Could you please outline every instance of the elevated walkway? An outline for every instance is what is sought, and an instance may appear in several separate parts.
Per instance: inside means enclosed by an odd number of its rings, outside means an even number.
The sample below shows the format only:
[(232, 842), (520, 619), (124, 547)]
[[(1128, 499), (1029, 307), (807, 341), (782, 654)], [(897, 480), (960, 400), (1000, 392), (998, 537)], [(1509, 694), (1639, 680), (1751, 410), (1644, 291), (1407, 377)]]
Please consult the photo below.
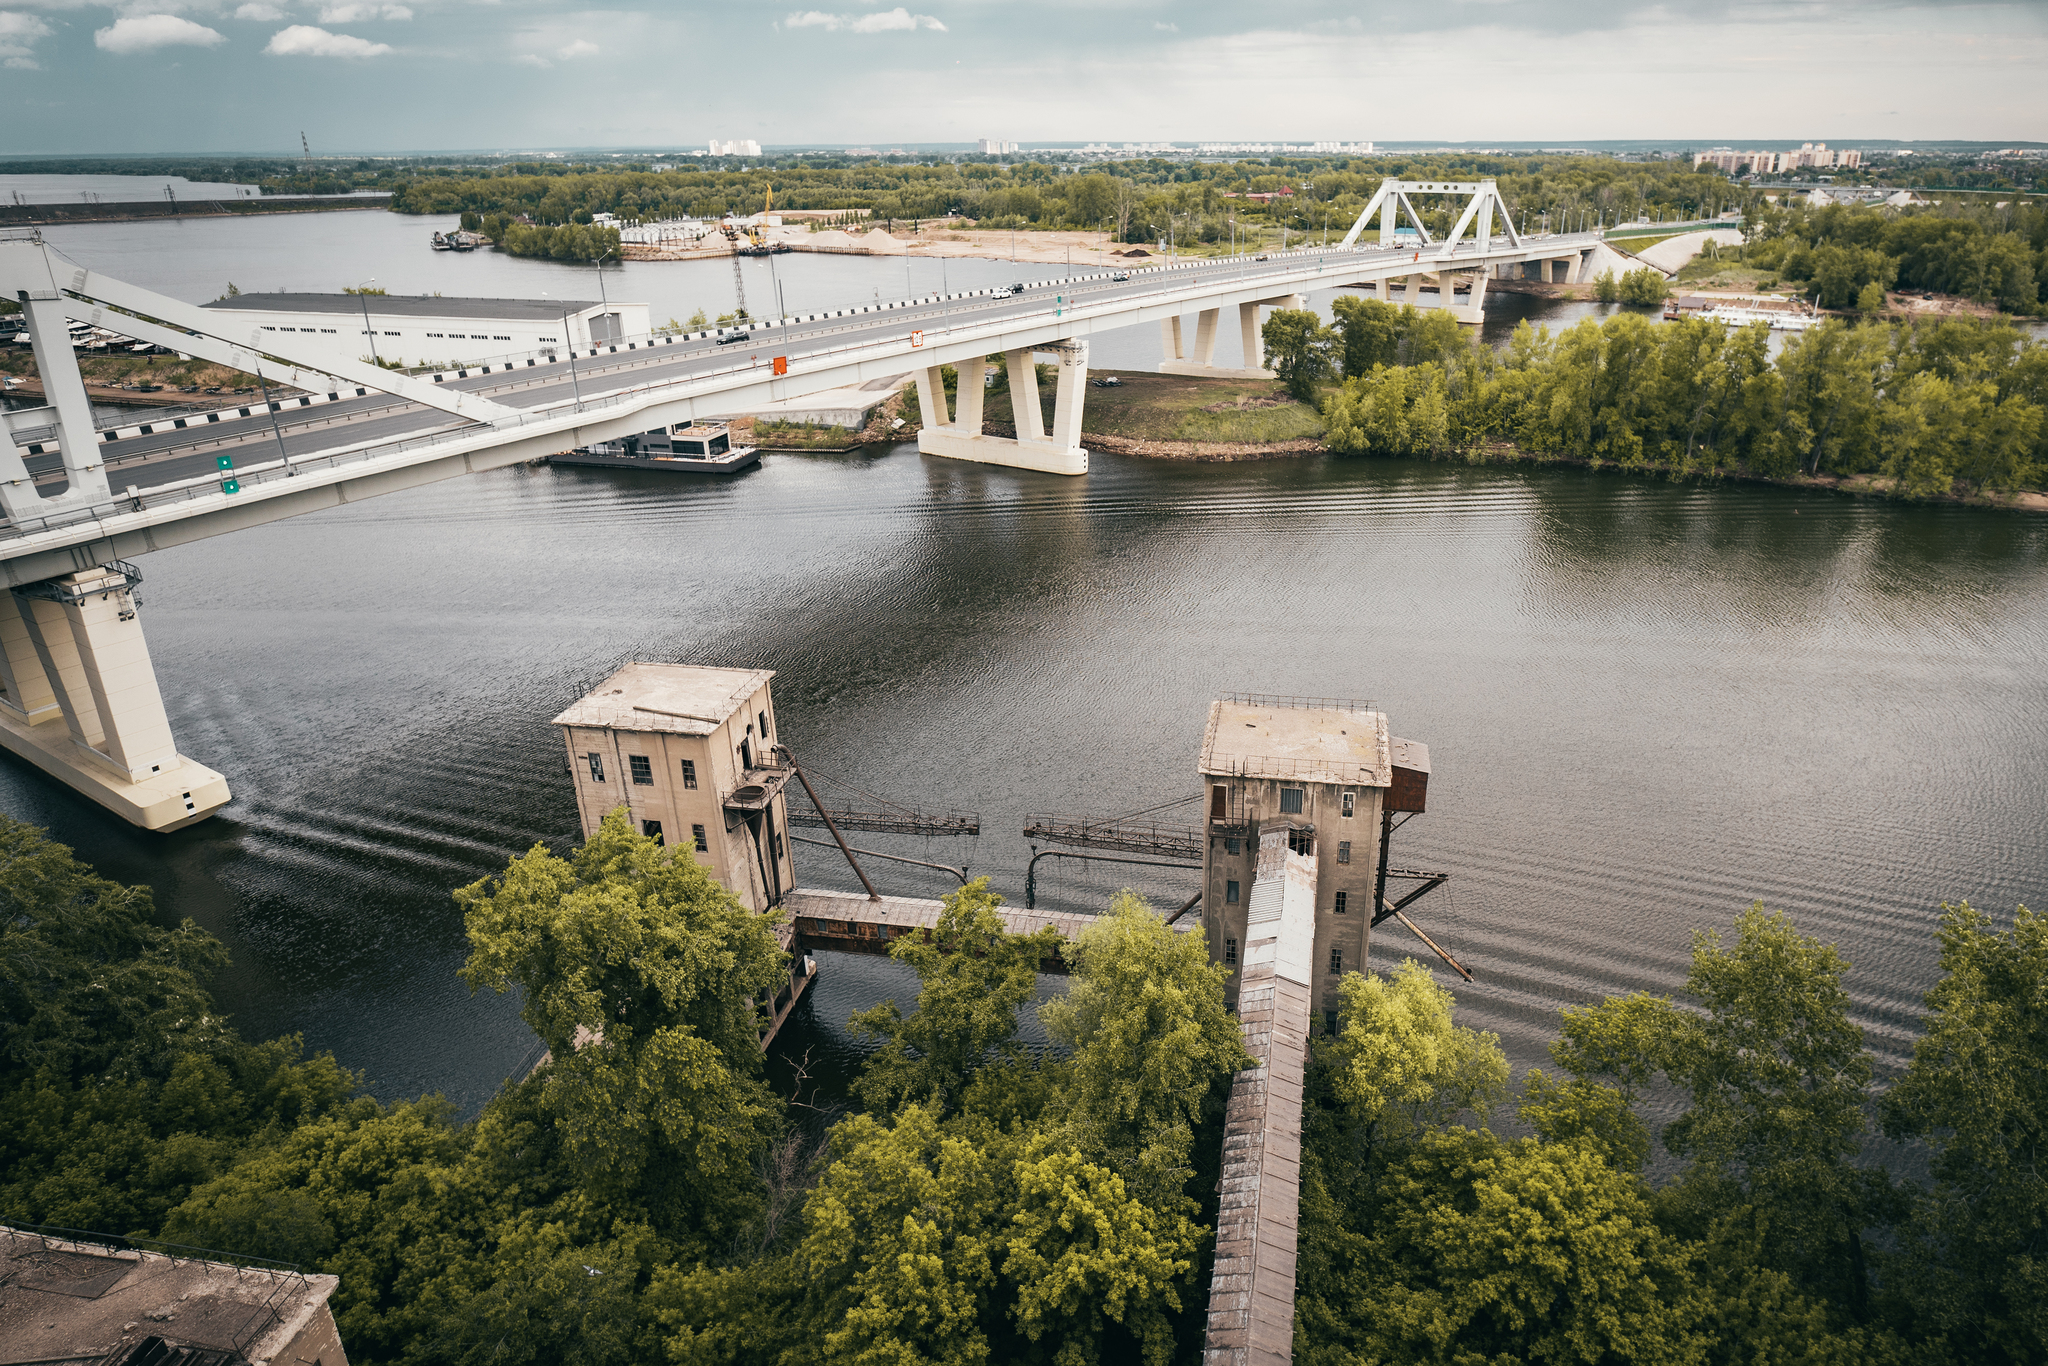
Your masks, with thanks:
[(1315, 923), (1316, 867), (1314, 856), (1290, 850), (1291, 823), (1273, 823), (1261, 830), (1257, 870), (1250, 896), (1238, 1011), (1245, 1048), (1260, 1064), (1234, 1077), (1226, 1114), (1219, 1217), (1209, 1299), (1204, 1366), (1247, 1366), (1291, 1361), (1299, 1198), (1303, 1082), (1311, 1015), (1311, 978)]

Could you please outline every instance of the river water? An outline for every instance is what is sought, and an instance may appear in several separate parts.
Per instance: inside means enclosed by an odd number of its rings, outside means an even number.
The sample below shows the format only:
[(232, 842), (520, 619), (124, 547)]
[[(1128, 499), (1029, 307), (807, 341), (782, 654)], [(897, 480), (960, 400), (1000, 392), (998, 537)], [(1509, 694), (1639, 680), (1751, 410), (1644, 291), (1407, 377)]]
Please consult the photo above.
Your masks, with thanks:
[[(1561, 1005), (1682, 983), (1694, 927), (1722, 927), (1758, 898), (1842, 947), (1858, 1017), (1888, 1067), (1907, 1057), (1920, 996), (1936, 978), (1938, 901), (2048, 902), (2048, 520), (1979, 510), (1915, 508), (1759, 487), (1678, 485), (1630, 475), (1326, 458), (1191, 467), (1099, 455), (1081, 480), (951, 463), (896, 445), (848, 455), (778, 455), (722, 484), (541, 466), (453, 481), (146, 556), (143, 619), (182, 750), (228, 774), (238, 796), (222, 817), (164, 838), (134, 832), (13, 760), (0, 760), (0, 809), (49, 828), (115, 878), (151, 883), (167, 913), (196, 918), (234, 950), (217, 994), (251, 1036), (298, 1030), (393, 1097), (437, 1090), (471, 1110), (531, 1054), (511, 997), (471, 996), (455, 977), (465, 946), (449, 893), (539, 841), (569, 842), (577, 820), (553, 717), (586, 683), (627, 657), (773, 668), (782, 733), (812, 769), (896, 800), (982, 812), (978, 841), (862, 839), (863, 844), (971, 869), (1021, 900), (1027, 811), (1132, 811), (1190, 795), (1207, 700), (1230, 689), (1372, 698), (1433, 754), (1431, 810), (1396, 837), (1400, 861), (1456, 873), (1416, 918), (1477, 974), (1454, 986), (1465, 1021), (1498, 1031), (1518, 1069), (1542, 1062)], [(243, 286), (325, 288), (373, 273), (453, 294), (588, 288), (590, 270), (426, 252), (427, 223), (375, 213), (90, 227), (50, 233), (77, 260), (192, 299)], [(851, 1061), (847, 1014), (914, 984), (889, 961), (825, 954), (821, 982), (787, 1040), (830, 1084)], [(1189, 872), (1044, 862), (1040, 904), (1096, 909), (1125, 881), (1172, 905), (1194, 889)], [(902, 262), (783, 257), (784, 289), (884, 289)], [(673, 310), (715, 289), (716, 271), (648, 264), (609, 277)], [(883, 863), (884, 891), (936, 896), (946, 876)], [(828, 851), (797, 846), (806, 882), (850, 886)], [(1374, 940), (1376, 967), (1428, 951), (1390, 924)], [(1120, 341), (1136, 366), (1151, 328)]]

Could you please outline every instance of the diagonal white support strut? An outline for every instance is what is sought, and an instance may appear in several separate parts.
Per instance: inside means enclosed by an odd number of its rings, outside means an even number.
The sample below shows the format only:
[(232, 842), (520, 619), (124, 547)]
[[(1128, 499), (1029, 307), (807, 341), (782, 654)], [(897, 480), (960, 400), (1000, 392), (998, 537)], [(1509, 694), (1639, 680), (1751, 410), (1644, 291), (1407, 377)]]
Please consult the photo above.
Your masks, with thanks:
[(0, 241), (0, 289), (12, 297), (58, 299), (66, 316), (295, 387), (327, 388), (331, 379), (384, 392), (480, 423), (494, 423), (515, 415), (512, 409), (483, 398), (433, 384), (362, 362), (323, 358), (316, 362), (292, 357), (290, 344), (249, 332), (243, 341), (231, 334), (240, 321), (231, 314), (213, 313), (77, 266), (44, 242), (31, 240)]

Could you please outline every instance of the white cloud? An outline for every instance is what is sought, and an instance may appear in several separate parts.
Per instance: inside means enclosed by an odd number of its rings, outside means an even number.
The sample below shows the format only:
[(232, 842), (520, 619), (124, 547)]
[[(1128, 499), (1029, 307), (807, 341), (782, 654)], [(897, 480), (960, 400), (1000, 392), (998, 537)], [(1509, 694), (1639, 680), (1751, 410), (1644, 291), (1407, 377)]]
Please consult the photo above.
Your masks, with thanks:
[(124, 54), (146, 51), (172, 45), (212, 46), (225, 41), (224, 36), (215, 30), (181, 17), (159, 13), (119, 18), (111, 27), (95, 31), (94, 44), (103, 50)]
[(1170, 33), (1178, 33), (1179, 29), (1176, 23), (1160, 21), (1155, 21), (1153, 27), (1155, 31)]
[(394, 50), (388, 45), (342, 34), (336, 34), (315, 26), (293, 25), (275, 33), (263, 51), (269, 54), (356, 58), (364, 58), (387, 54)]
[(238, 20), (262, 22), (274, 22), (286, 18), (285, 11), (274, 5), (266, 3), (246, 3), (239, 6), (234, 12), (233, 17)]
[(560, 49), (557, 55), (564, 60), (599, 54), (601, 50), (597, 44), (583, 39), (576, 39)]
[(822, 28), (828, 31), (849, 31), (860, 34), (927, 29), (940, 32), (948, 31), (946, 25), (933, 16), (910, 13), (905, 7), (859, 15), (834, 14), (815, 10), (792, 13), (780, 25), (787, 28)]
[(344, 24), (378, 20), (405, 21), (413, 19), (413, 12), (408, 6), (400, 4), (359, 3), (345, 2), (323, 6), (319, 16), (320, 24)]
[(33, 56), (32, 45), (38, 39), (50, 36), (52, 31), (48, 24), (37, 16), (14, 12), (0, 11), (0, 64), (10, 69), (40, 70)]
[(553, 66), (548, 60), (536, 54), (526, 53), (514, 57), (513, 62), (544, 69)]

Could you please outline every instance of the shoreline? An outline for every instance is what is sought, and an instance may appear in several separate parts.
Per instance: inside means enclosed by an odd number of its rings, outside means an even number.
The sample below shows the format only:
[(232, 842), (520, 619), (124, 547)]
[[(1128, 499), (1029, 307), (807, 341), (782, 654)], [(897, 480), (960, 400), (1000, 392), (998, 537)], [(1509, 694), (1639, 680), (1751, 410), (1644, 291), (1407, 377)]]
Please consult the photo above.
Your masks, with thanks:
[[(1738, 482), (1904, 503), (1915, 502), (2039, 514), (2048, 513), (2048, 492), (1949, 494), (1923, 499), (1903, 499), (1891, 492), (1891, 481), (1880, 475), (1797, 475), (1781, 478), (1730, 470), (1685, 470), (1662, 464), (1625, 465), (1588, 458), (1525, 452), (1509, 443), (1498, 443), (1437, 458), (1337, 453), (1313, 437), (1266, 443), (1192, 442), (1115, 436), (1083, 430), (1079, 441), (1089, 451), (1184, 463), (1234, 463), (1328, 455), (1343, 459), (1372, 459), (1432, 464), (1565, 466), (1661, 477), (1671, 482)], [(983, 425), (987, 435), (1015, 438), (1015, 425), (991, 420)], [(912, 423), (882, 439), (893, 441), (913, 440), (920, 426)]]

